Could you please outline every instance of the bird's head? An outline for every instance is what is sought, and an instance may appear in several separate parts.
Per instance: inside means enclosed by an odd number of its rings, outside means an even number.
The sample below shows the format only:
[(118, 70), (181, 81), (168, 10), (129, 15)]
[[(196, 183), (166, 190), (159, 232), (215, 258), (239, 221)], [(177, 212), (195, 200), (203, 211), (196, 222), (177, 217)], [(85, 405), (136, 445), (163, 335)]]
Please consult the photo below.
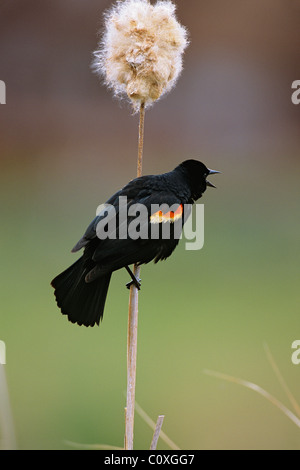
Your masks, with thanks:
[(207, 180), (207, 176), (215, 174), (220, 173), (219, 171), (208, 169), (202, 162), (195, 160), (190, 159), (183, 162), (177, 167), (181, 171), (186, 175), (189, 181), (190, 186), (193, 200), (196, 200), (200, 198), (208, 186), (210, 187), (217, 188), (211, 182)]

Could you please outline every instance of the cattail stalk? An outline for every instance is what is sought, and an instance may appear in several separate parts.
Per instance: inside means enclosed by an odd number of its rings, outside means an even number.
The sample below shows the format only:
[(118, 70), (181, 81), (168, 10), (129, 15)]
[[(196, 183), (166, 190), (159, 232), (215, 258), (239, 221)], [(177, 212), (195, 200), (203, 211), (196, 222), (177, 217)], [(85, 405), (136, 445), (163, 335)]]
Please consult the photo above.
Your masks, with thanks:
[(0, 450), (14, 450), (17, 448), (16, 444), (16, 440), (14, 431), (14, 427), (11, 409), (7, 384), (5, 371), (3, 363), (2, 364), (0, 360)]
[[(118, 97), (126, 97), (131, 103), (133, 110), (140, 113), (137, 173), (138, 178), (142, 175), (144, 124), (145, 110), (174, 87), (182, 69), (182, 55), (188, 44), (186, 29), (178, 23), (175, 12), (177, 7), (169, 0), (159, 0), (156, 4), (152, 4), (147, 0), (119, 0), (105, 13), (105, 30), (99, 45), (99, 49), (94, 53), (95, 59), (93, 65), (96, 72), (105, 79), (106, 83)], [(128, 329), (127, 362), (127, 405), (125, 411), (125, 449), (132, 450), (133, 445), (137, 345), (138, 305), (138, 288), (134, 285), (130, 286)], [(140, 273), (140, 266), (134, 265), (133, 273), (138, 280)]]
[[(134, 421), (135, 399), (136, 375), (137, 353), (138, 314), (138, 289), (133, 283), (130, 288), (129, 302), (128, 325), (127, 354), (127, 399), (125, 425), (125, 450), (133, 450)], [(144, 136), (144, 128), (145, 106), (143, 102), (140, 107), (139, 132), (137, 169), (137, 175), (139, 178), (142, 174), (143, 146)], [(133, 271), (134, 276), (139, 280), (140, 274), (140, 266), (135, 264)]]

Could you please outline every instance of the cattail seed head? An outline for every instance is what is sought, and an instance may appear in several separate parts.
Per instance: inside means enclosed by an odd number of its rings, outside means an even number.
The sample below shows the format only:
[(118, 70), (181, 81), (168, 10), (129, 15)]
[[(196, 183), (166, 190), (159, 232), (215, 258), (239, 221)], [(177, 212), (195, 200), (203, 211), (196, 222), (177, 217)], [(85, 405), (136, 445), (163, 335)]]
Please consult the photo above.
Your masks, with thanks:
[(182, 55), (188, 44), (186, 29), (178, 23), (175, 14), (175, 6), (170, 0), (161, 0), (152, 6), (148, 0), (126, 0), (118, 2), (105, 14), (105, 31), (98, 49), (94, 54), (95, 58), (93, 65), (97, 73), (104, 77), (108, 86), (112, 88), (115, 94), (119, 96), (127, 96), (131, 101), (135, 109), (139, 108), (142, 102), (146, 106), (150, 105), (173, 87), (182, 69)]

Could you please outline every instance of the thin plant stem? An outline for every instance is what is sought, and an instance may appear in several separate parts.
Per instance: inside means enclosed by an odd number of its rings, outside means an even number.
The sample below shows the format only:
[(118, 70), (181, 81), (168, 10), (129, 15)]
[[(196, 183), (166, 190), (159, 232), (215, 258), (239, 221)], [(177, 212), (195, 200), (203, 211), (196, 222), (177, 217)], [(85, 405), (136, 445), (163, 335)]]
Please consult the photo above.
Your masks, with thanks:
[[(133, 450), (134, 422), (135, 399), (136, 377), (137, 349), (138, 316), (138, 290), (136, 286), (132, 284), (130, 288), (129, 302), (128, 325), (127, 352), (127, 397), (125, 425), (125, 450)], [(139, 129), (138, 148), (137, 173), (138, 178), (142, 175), (143, 149), (144, 137), (144, 129), (145, 107), (143, 102), (140, 107)], [(135, 264), (133, 270), (134, 276), (138, 279), (140, 276), (140, 266)]]
[(298, 417), (300, 418), (300, 407), (298, 403), (289, 388), (278, 367), (275, 361), (267, 344), (268, 343), (264, 343), (264, 349), (265, 349), (268, 360), (276, 376), (286, 394)]
[(151, 444), (150, 449), (151, 450), (156, 450), (158, 441), (163, 423), (164, 419), (164, 415), (159, 415), (157, 421)]
[(144, 137), (144, 131), (145, 111), (145, 105), (143, 102), (140, 107), (139, 131), (138, 151), (137, 172), (137, 177), (143, 176), (142, 175), (142, 167), (143, 157)]
[(203, 372), (208, 375), (216, 377), (220, 379), (238, 384), (256, 392), (265, 398), (271, 403), (279, 409), (300, 429), (300, 419), (278, 400), (268, 392), (261, 387), (255, 384), (248, 381), (221, 373), (209, 370), (204, 370)]
[(78, 443), (71, 441), (65, 440), (64, 443), (69, 446), (79, 449), (92, 450), (123, 450), (123, 448), (121, 447), (109, 445), (95, 444), (86, 444)]
[(9, 396), (4, 366), (0, 361), (0, 450), (14, 450), (17, 448), (12, 415)]
[[(147, 423), (149, 427), (155, 431), (156, 427), (155, 423), (147, 414), (137, 402), (136, 401), (135, 406), (136, 411), (143, 420)], [(180, 449), (162, 430), (160, 433), (160, 438), (173, 450), (180, 450)]]

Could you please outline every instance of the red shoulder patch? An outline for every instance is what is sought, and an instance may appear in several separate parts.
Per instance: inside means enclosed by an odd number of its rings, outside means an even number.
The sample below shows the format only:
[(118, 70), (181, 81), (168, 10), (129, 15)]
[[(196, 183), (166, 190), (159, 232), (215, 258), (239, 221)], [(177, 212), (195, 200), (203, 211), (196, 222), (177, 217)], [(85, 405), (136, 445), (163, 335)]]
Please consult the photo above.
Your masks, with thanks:
[(165, 213), (164, 213), (160, 210), (151, 215), (150, 219), (150, 223), (162, 223), (169, 222), (173, 223), (177, 220), (181, 218), (182, 218), (183, 210), (183, 206), (181, 203), (175, 211), (169, 211)]

